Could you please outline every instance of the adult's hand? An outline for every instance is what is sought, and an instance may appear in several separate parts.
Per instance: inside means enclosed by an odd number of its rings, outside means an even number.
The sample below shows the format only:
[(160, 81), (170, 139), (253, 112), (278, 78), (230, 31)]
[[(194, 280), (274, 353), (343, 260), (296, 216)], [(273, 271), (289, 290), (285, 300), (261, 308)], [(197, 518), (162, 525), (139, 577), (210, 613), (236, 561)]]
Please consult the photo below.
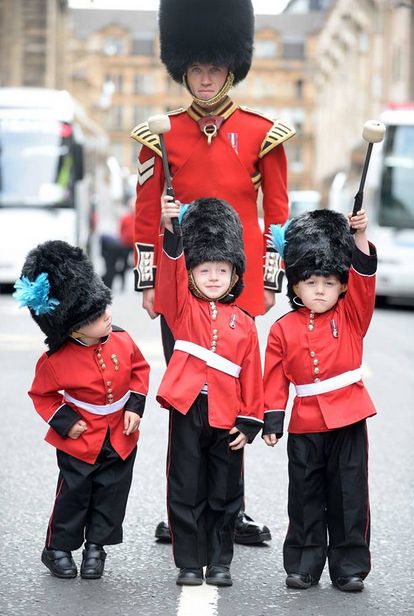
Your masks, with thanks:
[(264, 293), (265, 312), (268, 312), (276, 303), (276, 293), (265, 288)]
[(147, 312), (151, 319), (155, 319), (158, 315), (154, 310), (154, 304), (155, 292), (154, 288), (150, 288), (143, 291), (143, 295), (142, 306)]

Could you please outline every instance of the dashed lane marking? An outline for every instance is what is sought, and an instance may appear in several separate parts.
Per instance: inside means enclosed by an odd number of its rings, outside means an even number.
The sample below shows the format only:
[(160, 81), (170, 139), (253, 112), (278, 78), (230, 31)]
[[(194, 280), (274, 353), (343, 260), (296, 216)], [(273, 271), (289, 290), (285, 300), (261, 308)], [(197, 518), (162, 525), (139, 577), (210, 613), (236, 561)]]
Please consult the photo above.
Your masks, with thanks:
[(178, 600), (177, 611), (177, 616), (217, 616), (218, 591), (217, 587), (208, 584), (204, 584), (201, 586), (195, 587), (183, 586)]

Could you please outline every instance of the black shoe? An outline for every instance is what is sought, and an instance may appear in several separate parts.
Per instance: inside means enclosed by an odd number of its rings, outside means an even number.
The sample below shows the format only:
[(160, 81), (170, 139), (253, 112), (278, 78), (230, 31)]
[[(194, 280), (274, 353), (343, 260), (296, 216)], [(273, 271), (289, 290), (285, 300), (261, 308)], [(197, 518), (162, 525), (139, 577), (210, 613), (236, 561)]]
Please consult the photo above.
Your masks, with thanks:
[(314, 585), (315, 585), (319, 582), (313, 578), (310, 574), (291, 573), (287, 575), (286, 582), (286, 586), (290, 588), (299, 589), (307, 589)]
[(271, 534), (269, 529), (267, 526), (258, 524), (249, 516), (245, 512), (240, 511), (237, 517), (235, 525), (234, 537), (235, 543), (246, 545), (256, 545), (271, 540)]
[(41, 560), (54, 576), (65, 579), (75, 578), (77, 575), (77, 568), (70, 551), (57, 550), (44, 548), (41, 556)]
[(161, 521), (157, 526), (155, 532), (155, 537), (159, 542), (166, 543), (171, 543), (171, 535), (169, 527), (164, 521)]
[(358, 576), (345, 576), (343, 577), (338, 577), (333, 581), (333, 585), (340, 590), (346, 592), (361, 592), (364, 588), (364, 583), (362, 578)]
[(176, 584), (180, 586), (185, 585), (191, 586), (195, 586), (202, 585), (204, 577), (203, 576), (203, 570), (200, 568), (181, 568), (176, 580)]
[(222, 586), (231, 586), (233, 582), (231, 576), (228, 566), (216, 565), (209, 565), (206, 570), (206, 583), (211, 585)]
[(104, 570), (104, 565), (106, 557), (106, 554), (101, 545), (85, 542), (85, 548), (82, 553), (82, 561), (80, 571), (81, 577), (84, 579), (100, 579)]

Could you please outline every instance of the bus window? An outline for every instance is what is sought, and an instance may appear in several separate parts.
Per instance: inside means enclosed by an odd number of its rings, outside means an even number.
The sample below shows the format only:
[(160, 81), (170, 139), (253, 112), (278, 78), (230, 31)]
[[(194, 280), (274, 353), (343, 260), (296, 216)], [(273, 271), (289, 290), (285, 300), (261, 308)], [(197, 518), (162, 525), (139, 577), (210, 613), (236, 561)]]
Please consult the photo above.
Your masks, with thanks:
[(392, 227), (401, 229), (406, 228), (414, 228), (414, 126), (406, 125), (391, 126), (387, 127), (384, 146), (383, 169), (381, 181), (378, 220), (380, 226)]
[(67, 131), (67, 125), (55, 121), (16, 119), (2, 118), (0, 124), (0, 205), (7, 206), (48, 206), (73, 207), (73, 164), (71, 131)]

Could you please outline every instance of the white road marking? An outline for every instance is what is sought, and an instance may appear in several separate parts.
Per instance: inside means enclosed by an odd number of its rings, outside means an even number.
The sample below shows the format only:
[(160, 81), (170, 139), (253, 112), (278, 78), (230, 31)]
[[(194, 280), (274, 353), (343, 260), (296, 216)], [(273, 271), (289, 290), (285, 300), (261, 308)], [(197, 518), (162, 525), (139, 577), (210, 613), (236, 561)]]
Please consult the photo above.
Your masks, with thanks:
[(204, 583), (202, 586), (193, 587), (189, 586), (183, 586), (178, 601), (177, 612), (177, 616), (217, 616), (218, 588)]

